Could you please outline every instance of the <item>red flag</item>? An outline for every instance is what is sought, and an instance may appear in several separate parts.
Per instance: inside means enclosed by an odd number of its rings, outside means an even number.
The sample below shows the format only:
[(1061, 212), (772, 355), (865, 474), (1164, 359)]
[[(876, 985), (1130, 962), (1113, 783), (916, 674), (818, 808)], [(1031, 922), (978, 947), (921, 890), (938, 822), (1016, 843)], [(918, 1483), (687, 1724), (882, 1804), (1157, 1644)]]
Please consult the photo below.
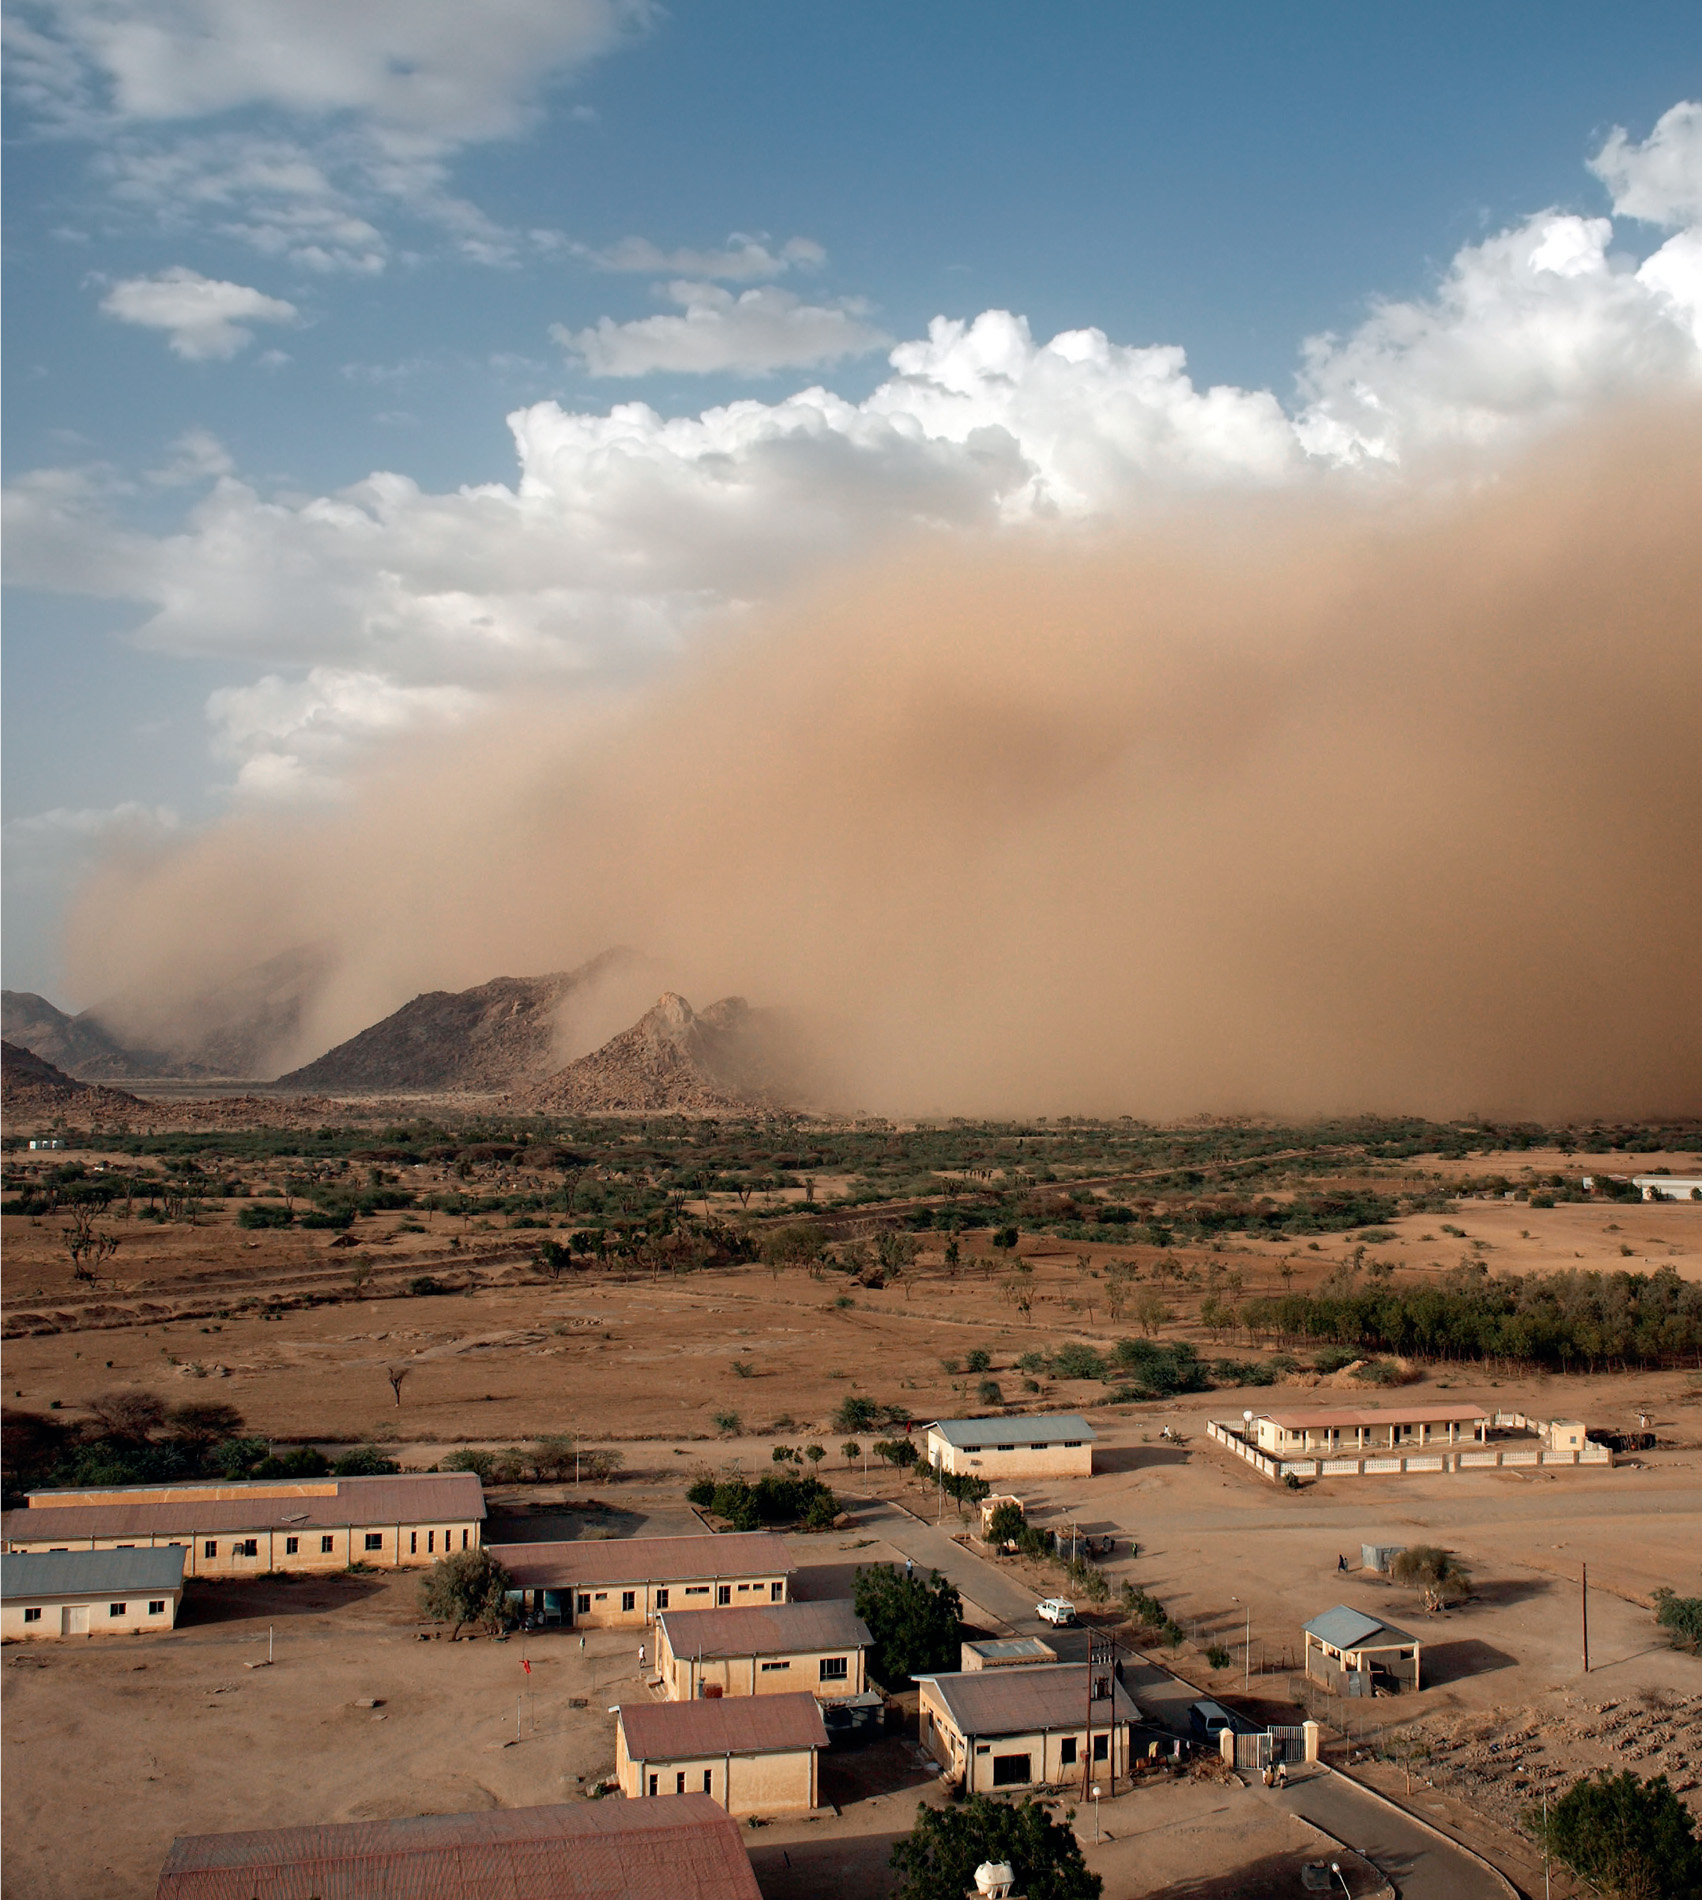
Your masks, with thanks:
[(531, 1672), (531, 1666), (529, 1660), (522, 1658), (522, 1668), (525, 1674), (529, 1675)]

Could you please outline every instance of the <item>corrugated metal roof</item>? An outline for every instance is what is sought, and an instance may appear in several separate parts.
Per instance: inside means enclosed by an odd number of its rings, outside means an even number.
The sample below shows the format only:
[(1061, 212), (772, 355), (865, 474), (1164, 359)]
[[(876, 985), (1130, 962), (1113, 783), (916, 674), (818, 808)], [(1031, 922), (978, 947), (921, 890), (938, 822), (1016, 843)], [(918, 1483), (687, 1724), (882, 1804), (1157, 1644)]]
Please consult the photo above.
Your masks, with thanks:
[(786, 1576), (796, 1569), (783, 1538), (770, 1532), (704, 1534), (695, 1536), (562, 1541), (494, 1545), (491, 1549), (520, 1588), (561, 1588)]
[(619, 1718), (632, 1760), (689, 1759), (717, 1755), (791, 1752), (828, 1745), (820, 1709), (813, 1694), (801, 1693), (620, 1705)]
[(11, 1543), (72, 1543), (93, 1537), (186, 1536), (222, 1533), (481, 1521), (486, 1515), (481, 1482), (474, 1473), (425, 1473), (334, 1479), (334, 1495), (305, 1495), (266, 1485), (216, 1487), (218, 1497), (204, 1495), (215, 1487), (184, 1487), (197, 1495), (159, 1499), (160, 1487), (146, 1487), (150, 1501), (125, 1501), (122, 1489), (110, 1494), (114, 1501), (55, 1505), (38, 1504), (4, 1514), (4, 1537)]
[(1019, 1448), (1043, 1445), (1048, 1447), (1065, 1442), (1095, 1443), (1096, 1433), (1084, 1418), (1078, 1415), (1038, 1415), (935, 1421), (928, 1429), (939, 1434), (956, 1448), (973, 1449), (1012, 1443)]
[(659, 1618), (675, 1655), (713, 1657), (764, 1655), (867, 1647), (873, 1639), (849, 1600), (836, 1600), (660, 1612)]
[(174, 1547), (0, 1555), (0, 1598), (11, 1601), (64, 1596), (106, 1596), (181, 1589), (186, 1549)]
[[(931, 1684), (962, 1735), (983, 1737), (1087, 1726), (1088, 1664), (1056, 1664), (993, 1669), (940, 1675), (921, 1679)], [(1092, 1722), (1098, 1726), (1139, 1720), (1139, 1711), (1120, 1683), (1113, 1679), (1111, 1696), (1092, 1702)]]
[(692, 1793), (629, 1803), (616, 1799), (547, 1807), (177, 1838), (171, 1845), (157, 1885), (157, 1900), (413, 1900), (761, 1900), (737, 1824), (709, 1797)]
[(1462, 1422), (1490, 1418), (1491, 1409), (1470, 1403), (1432, 1402), (1383, 1408), (1371, 1406), (1315, 1407), (1271, 1412), (1261, 1415), (1280, 1427), (1294, 1429), (1345, 1426)]
[(1416, 1639), (1379, 1619), (1345, 1605), (1337, 1605), (1304, 1625), (1305, 1631), (1337, 1649), (1348, 1650), (1396, 1646), (1413, 1643)]

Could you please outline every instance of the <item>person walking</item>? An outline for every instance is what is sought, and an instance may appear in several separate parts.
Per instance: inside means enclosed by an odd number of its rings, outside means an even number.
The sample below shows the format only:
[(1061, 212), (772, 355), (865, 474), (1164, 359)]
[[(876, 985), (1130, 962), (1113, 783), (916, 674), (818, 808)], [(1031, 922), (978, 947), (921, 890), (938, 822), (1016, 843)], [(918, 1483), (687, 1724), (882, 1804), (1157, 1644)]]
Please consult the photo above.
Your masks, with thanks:
[(641, 1671), (646, 1663), (646, 1646), (642, 1641), (638, 1647), (638, 1661)]
[(1338, 1572), (1345, 1572), (1348, 1568), (1345, 1556), (1344, 1554), (1338, 1554)]
[(914, 1562), (913, 1558), (907, 1556), (905, 1568), (907, 1580), (913, 1579), (914, 1570)]
[(583, 1653), (586, 1646), (586, 1641), (585, 1637), (582, 1633), (579, 1638), (579, 1650)]

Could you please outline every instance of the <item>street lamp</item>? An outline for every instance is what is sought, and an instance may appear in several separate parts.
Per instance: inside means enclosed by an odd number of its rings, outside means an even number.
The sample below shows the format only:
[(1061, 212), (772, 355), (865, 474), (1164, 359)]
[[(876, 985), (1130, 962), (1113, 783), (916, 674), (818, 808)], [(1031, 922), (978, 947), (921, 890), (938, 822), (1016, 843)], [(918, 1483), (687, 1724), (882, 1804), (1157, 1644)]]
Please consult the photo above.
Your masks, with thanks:
[(1099, 1844), (1101, 1838), (1099, 1805), (1102, 1791), (1100, 1785), (1096, 1783), (1091, 1786), (1091, 1794), (1095, 1808), (1095, 1843)]
[(1351, 1891), (1342, 1872), (1339, 1862), (1331, 1861), (1330, 1866), (1331, 1871), (1340, 1882), (1344, 1894), (1348, 1896), (1348, 1900), (1352, 1900)]

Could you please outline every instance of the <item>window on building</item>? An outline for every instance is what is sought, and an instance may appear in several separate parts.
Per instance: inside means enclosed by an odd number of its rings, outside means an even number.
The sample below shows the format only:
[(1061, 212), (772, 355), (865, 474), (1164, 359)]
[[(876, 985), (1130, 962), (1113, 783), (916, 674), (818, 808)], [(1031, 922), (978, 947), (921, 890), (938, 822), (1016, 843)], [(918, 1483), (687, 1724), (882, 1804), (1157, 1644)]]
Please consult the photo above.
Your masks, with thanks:
[(253, 1538), (240, 1541), (239, 1554), (245, 1557), (258, 1557), (258, 1540)]
[(657, 1588), (654, 1594), (654, 1606), (659, 1611), (666, 1611), (670, 1606), (670, 1592), (667, 1587)]
[(1083, 1441), (1065, 1441), (1065, 1448), (1079, 1448)]
[(712, 1792), (712, 1770), (704, 1769), (702, 1779), (702, 1792), (707, 1795)]
[(41, 1621), (42, 1615), (42, 1609), (38, 1606), (24, 1608), (24, 1622), (27, 1624)]
[(204, 1542), (204, 1557), (208, 1559), (216, 1558), (217, 1553), (217, 1542), (209, 1539)]
[(995, 1451), (1004, 1453), (1013, 1452), (1016, 1448), (1014, 1444), (1001, 1444), (994, 1447)]
[(770, 1595), (771, 1601), (778, 1602), (783, 1600), (784, 1596), (785, 1585), (783, 1581), (777, 1580), (770, 1583)]
[(579, 1593), (577, 1600), (577, 1613), (582, 1615), (591, 1612), (591, 1598), (589, 1593)]
[(994, 1786), (1026, 1785), (1032, 1780), (1030, 1755), (1026, 1754), (993, 1755), (992, 1761)]
[(726, 1584), (717, 1586), (716, 1597), (718, 1605), (729, 1605), (731, 1600), (731, 1586)]
[(410, 1539), (410, 1543), (409, 1548), (410, 1554), (418, 1554), (418, 1535), (417, 1531), (410, 1531), (409, 1535)]
[(467, 1529), (463, 1529), (461, 1535), (461, 1546), (464, 1550), (469, 1547), (469, 1537), (470, 1533)]
[(739, 1593), (747, 1593), (753, 1586), (748, 1583), (741, 1582), (737, 1586)]
[(623, 1612), (632, 1612), (636, 1606), (636, 1591), (628, 1590), (621, 1593), (621, 1608)]
[(701, 1585), (697, 1586), (685, 1586), (685, 1595), (704, 1595), (709, 1593), (709, 1585)]
[[(428, 1554), (433, 1554), (435, 1547), (435, 1531), (428, 1531), (428, 1539), (427, 1550)], [(446, 1549), (447, 1547), (447, 1532), (446, 1534)]]
[(771, 1673), (789, 1671), (791, 1665), (789, 1660), (780, 1660), (776, 1661), (763, 1661), (760, 1666), (762, 1673)]
[(380, 1551), (383, 1547), (383, 1537), (381, 1532), (366, 1532), (364, 1538), (364, 1548), (368, 1551)]
[(842, 1657), (825, 1657), (820, 1660), (819, 1677), (820, 1681), (845, 1681), (848, 1677), (848, 1658)]
[(151, 1617), (166, 1614), (166, 1600), (159, 1600), (150, 1600), (148, 1604), (148, 1613)]
[(659, 1777), (653, 1773), (648, 1779), (648, 1792), (651, 1797), (658, 1796), (658, 1787)]
[(1110, 1736), (1105, 1733), (1098, 1733), (1093, 1738), (1093, 1758), (1095, 1762), (1107, 1761), (1109, 1757), (1109, 1748)]
[(1078, 1760), (1078, 1743), (1076, 1737), (1071, 1736), (1062, 1738), (1060, 1745), (1060, 1764), (1066, 1766), (1073, 1765)]
[(1046, 1445), (1039, 1443), (1030, 1445), (1030, 1449), (1034, 1451), (1045, 1451)]
[(686, 1771), (678, 1771), (676, 1775), (676, 1793), (683, 1795), (686, 1791)]
[(285, 1555), (297, 1555), (299, 1551), (299, 1538), (295, 1536), (288, 1536), (285, 1541)]
[(320, 1547), (322, 1554), (333, 1554), (335, 1546), (335, 1541), (332, 1535), (327, 1534), (321, 1536)]
[(108, 1610), (109, 1618), (121, 1618), (127, 1614), (127, 1603), (121, 1602), (109, 1603)]

